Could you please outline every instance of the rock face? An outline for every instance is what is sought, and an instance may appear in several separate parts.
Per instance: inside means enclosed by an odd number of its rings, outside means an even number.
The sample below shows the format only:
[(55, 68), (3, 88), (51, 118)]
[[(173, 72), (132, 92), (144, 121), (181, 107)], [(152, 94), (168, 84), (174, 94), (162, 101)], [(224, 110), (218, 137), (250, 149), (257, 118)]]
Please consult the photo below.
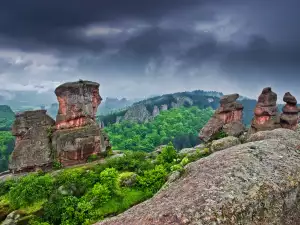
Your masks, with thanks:
[(143, 122), (147, 121), (151, 118), (151, 114), (150, 113), (147, 109), (145, 105), (141, 104), (137, 104), (130, 108), (129, 109), (125, 114), (124, 116), (124, 120), (129, 120), (135, 122)]
[(80, 81), (78, 82), (72, 82), (63, 84), (56, 88), (55, 93), (57, 97), (59, 104), (59, 108), (58, 113), (56, 119), (56, 129), (62, 129), (69, 128), (80, 127), (94, 123), (94, 121), (98, 106), (100, 105), (102, 99), (99, 94), (99, 84), (94, 82), (86, 81)]
[[(245, 225), (285, 225), (300, 224), (300, 155), (299, 151), (300, 141), (299, 137), (295, 132), (285, 129), (268, 131), (270, 139), (243, 144), (219, 151), (186, 166), (186, 171), (183, 176), (170, 183), (151, 199), (133, 207), (122, 214), (98, 223), (100, 225), (197, 225), (209, 225), (213, 224), (232, 225), (240, 224)], [(283, 139), (276, 133), (288, 133), (282, 135)]]
[(239, 103), (235, 101), (239, 98), (239, 94), (233, 94), (229, 95), (225, 95), (221, 97), (220, 102), (220, 106), (215, 112), (211, 119), (208, 122), (202, 129), (199, 134), (200, 139), (204, 141), (208, 141), (217, 133), (222, 130), (228, 134), (234, 136), (238, 136), (243, 133), (245, 128), (243, 124), (242, 125), (243, 106)]
[(258, 101), (254, 110), (254, 117), (251, 124), (251, 129), (249, 130), (250, 134), (249, 135), (258, 131), (260, 131), (271, 130), (282, 127), (280, 125), (280, 117), (278, 113), (277, 105), (276, 104), (277, 98), (277, 94), (273, 92), (271, 88), (267, 87), (268, 88), (264, 88), (258, 99)]
[(16, 119), (12, 127), (12, 133), (16, 138), (15, 147), (13, 152), (11, 156), (11, 160), (9, 166), (10, 171), (17, 172), (32, 171), (39, 167), (43, 168), (52, 165), (52, 154), (49, 130), (55, 123), (55, 122), (51, 117), (46, 114), (46, 110), (37, 110), (35, 111), (27, 111), (23, 113), (16, 115)]
[(152, 113), (152, 116), (155, 117), (158, 115), (159, 115), (160, 111), (158, 107), (158, 106), (155, 105)]
[(85, 162), (90, 155), (95, 154), (99, 154), (103, 151), (106, 144), (99, 125), (95, 121), (95, 116), (99, 105), (102, 99), (99, 94), (99, 84), (94, 82), (86, 81), (80, 81), (78, 82), (66, 83), (58, 87), (55, 91), (59, 104), (59, 109), (56, 122), (56, 130), (53, 134), (52, 139), (52, 144), (59, 160), (64, 166), (67, 166)]
[(280, 117), (280, 121), (281, 127), (294, 130), (297, 130), (298, 124), (298, 112), (299, 110), (297, 106), (297, 101), (295, 97), (290, 94), (292, 93), (288, 92), (284, 94), (283, 101), (287, 103), (286, 104), (283, 108), (282, 110), (283, 112)]

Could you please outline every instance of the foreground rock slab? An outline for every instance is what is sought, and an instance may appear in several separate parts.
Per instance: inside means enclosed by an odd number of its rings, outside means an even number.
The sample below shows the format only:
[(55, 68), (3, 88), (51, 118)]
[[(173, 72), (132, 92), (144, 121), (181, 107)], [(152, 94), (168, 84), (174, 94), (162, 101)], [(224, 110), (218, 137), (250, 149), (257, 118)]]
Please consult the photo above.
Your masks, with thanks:
[[(187, 165), (185, 175), (171, 183), (151, 199), (138, 205), (115, 217), (99, 223), (98, 225), (204, 225), (220, 224), (233, 225), (239, 224), (244, 225), (287, 225), (300, 224), (300, 155), (298, 151), (300, 144), (299, 136), (293, 131), (284, 129), (274, 130), (274, 136), (270, 130), (266, 140), (251, 142), (216, 152), (209, 156)], [(277, 132), (290, 132), (280, 136)]]

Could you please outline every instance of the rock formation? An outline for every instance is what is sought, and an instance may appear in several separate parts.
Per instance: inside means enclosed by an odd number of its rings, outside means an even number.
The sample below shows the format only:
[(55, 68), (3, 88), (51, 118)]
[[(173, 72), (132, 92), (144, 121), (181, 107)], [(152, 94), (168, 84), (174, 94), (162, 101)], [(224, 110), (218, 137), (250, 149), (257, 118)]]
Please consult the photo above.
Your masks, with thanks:
[(102, 99), (99, 94), (99, 84), (94, 82), (86, 81), (78, 81), (80, 82), (65, 83), (56, 88), (55, 92), (59, 103), (59, 109), (56, 121), (56, 131), (53, 133), (52, 140), (53, 147), (61, 163), (66, 166), (85, 162), (90, 155), (95, 154), (100, 154), (101, 151), (105, 151), (106, 150), (100, 147), (105, 144), (100, 142), (103, 140), (101, 130), (99, 126), (95, 121), (95, 116), (99, 105)]
[(155, 117), (158, 115), (159, 115), (160, 111), (158, 107), (158, 106), (155, 105), (152, 113), (152, 116)]
[(58, 113), (56, 119), (56, 128), (59, 129), (72, 128), (77, 127), (81, 127), (86, 125), (93, 124), (96, 115), (97, 109), (100, 104), (102, 99), (99, 94), (99, 84), (94, 82), (86, 81), (80, 81), (78, 82), (72, 82), (63, 84), (56, 88), (55, 93), (57, 97), (59, 104), (59, 108)]
[(52, 162), (53, 162), (51, 145), (50, 138), (49, 128), (55, 124), (55, 121), (51, 117), (46, 114), (46, 110), (37, 110), (35, 111), (28, 111), (16, 115), (16, 119), (12, 127), (12, 133), (16, 138), (15, 147), (13, 152), (11, 156), (11, 160), (9, 166), (9, 170), (13, 172), (18, 172), (31, 171), (37, 168), (43, 168), (51, 166)]
[(168, 105), (166, 104), (165, 104), (161, 105), (160, 109), (161, 107), (160, 111), (164, 111), (168, 110)]
[(282, 110), (283, 112), (280, 117), (280, 123), (282, 128), (292, 129), (293, 130), (297, 130), (298, 124), (298, 112), (299, 110), (297, 106), (297, 101), (295, 97), (288, 92), (284, 94), (283, 101), (287, 103), (286, 104), (283, 108)]
[(239, 98), (239, 94), (233, 94), (229, 95), (225, 95), (221, 97), (220, 102), (220, 107), (217, 109), (212, 117), (205, 126), (201, 130), (199, 136), (204, 142), (209, 140), (220, 131), (222, 130), (231, 136), (238, 136), (243, 133), (244, 129), (244, 125), (242, 124), (243, 106), (239, 103), (235, 101)]
[(98, 225), (197, 225), (207, 225), (215, 224), (224, 225), (235, 225), (239, 224), (248, 225), (276, 225), (287, 225), (300, 224), (299, 198), (300, 194), (300, 157), (299, 153), (300, 139), (296, 132), (282, 128), (277, 130), (259, 132), (253, 135), (264, 136), (263, 132), (268, 132), (268, 140), (257, 141), (235, 146), (212, 154), (208, 157), (203, 158), (186, 166), (184, 175), (170, 182), (151, 199), (135, 206), (117, 216), (98, 223)]
[(147, 122), (151, 118), (151, 114), (147, 109), (147, 107), (143, 104), (136, 104), (129, 108), (127, 112), (125, 114), (123, 119), (135, 122), (139, 122), (139, 123), (143, 122)]
[(254, 110), (254, 117), (251, 124), (251, 128), (249, 130), (249, 135), (258, 131), (260, 131), (271, 130), (282, 127), (280, 125), (280, 117), (278, 111), (277, 105), (276, 104), (277, 98), (277, 94), (273, 92), (271, 88), (267, 87), (268, 88), (264, 88), (258, 99), (258, 101)]

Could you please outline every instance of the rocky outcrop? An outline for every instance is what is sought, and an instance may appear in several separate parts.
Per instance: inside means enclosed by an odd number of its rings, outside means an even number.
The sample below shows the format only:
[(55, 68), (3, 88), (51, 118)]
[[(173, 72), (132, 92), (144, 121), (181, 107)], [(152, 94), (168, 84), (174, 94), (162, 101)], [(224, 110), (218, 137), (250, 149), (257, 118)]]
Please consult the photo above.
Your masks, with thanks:
[(158, 107), (158, 106), (155, 105), (152, 113), (152, 116), (155, 117), (158, 115), (159, 115), (160, 111)]
[(220, 106), (215, 112), (211, 119), (208, 122), (201, 130), (199, 134), (200, 139), (204, 141), (208, 141), (221, 130), (225, 131), (228, 134), (234, 136), (238, 136), (243, 133), (245, 128), (242, 123), (243, 107), (240, 103), (236, 102), (239, 96), (238, 94), (233, 94), (229, 95), (225, 95), (221, 97), (220, 102)]
[(268, 88), (264, 88), (258, 99), (258, 101), (254, 110), (254, 117), (252, 121), (250, 130), (249, 131), (249, 135), (256, 132), (260, 131), (271, 130), (282, 127), (280, 125), (280, 117), (278, 111), (277, 105), (276, 104), (277, 98), (277, 94), (273, 92), (271, 88), (267, 87)]
[(297, 101), (295, 97), (289, 92), (288, 92), (284, 94), (283, 101), (286, 102), (286, 105), (283, 107), (281, 116), (280, 117), (280, 121), (281, 127), (293, 130), (297, 130), (298, 124), (298, 112), (299, 110), (297, 106)]
[[(99, 223), (98, 225), (186, 225), (194, 225), (198, 224), (207, 225), (215, 224), (232, 225), (241, 224), (246, 225), (269, 224), (283, 225), (300, 224), (300, 155), (299, 151), (300, 137), (293, 131), (285, 129), (259, 132), (258, 133), (268, 132), (270, 139), (238, 145), (212, 154), (195, 162), (188, 164), (185, 168), (185, 174), (165, 187), (151, 199), (133, 207), (122, 214)], [(280, 136), (276, 133), (285, 133)]]
[(59, 160), (64, 166), (67, 166), (85, 162), (89, 156), (94, 154), (97, 155), (106, 150), (105, 148), (106, 144), (103, 135), (99, 126), (95, 121), (95, 116), (99, 105), (102, 99), (99, 94), (99, 84), (94, 82), (86, 81), (80, 81), (78, 82), (66, 83), (58, 87), (55, 91), (59, 104), (59, 109), (56, 122), (56, 130), (53, 134), (52, 139), (52, 144)]
[(129, 108), (127, 112), (125, 114), (123, 119), (135, 122), (144, 122), (148, 121), (151, 117), (151, 115), (149, 111), (147, 109), (145, 105), (141, 104), (137, 104)]
[(161, 106), (160, 109), (161, 107), (160, 111), (164, 111), (168, 110), (168, 105), (164, 104), (165, 105), (161, 105)]
[(56, 123), (51, 117), (46, 114), (46, 110), (37, 110), (35, 111), (28, 111), (16, 115), (16, 119), (12, 127), (12, 133), (16, 138), (15, 147), (13, 152), (11, 156), (11, 160), (9, 166), (10, 171), (14, 172), (18, 172), (31, 171), (37, 168), (42, 168), (49, 167), (52, 163), (52, 153), (50, 138), (51, 133), (49, 133), (50, 128)]

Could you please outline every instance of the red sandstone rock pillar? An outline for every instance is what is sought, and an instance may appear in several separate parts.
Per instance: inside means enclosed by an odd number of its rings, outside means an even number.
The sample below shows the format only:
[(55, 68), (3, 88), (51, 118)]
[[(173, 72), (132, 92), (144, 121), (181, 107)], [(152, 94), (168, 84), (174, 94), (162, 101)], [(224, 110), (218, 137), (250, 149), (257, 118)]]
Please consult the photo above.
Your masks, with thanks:
[(80, 81), (78, 82), (65, 83), (56, 88), (55, 92), (59, 103), (59, 108), (56, 123), (56, 130), (54, 133), (52, 142), (55, 149), (62, 164), (67, 166), (85, 162), (90, 155), (94, 154), (98, 154), (106, 149), (102, 149), (103, 143), (101, 143), (102, 137), (101, 129), (95, 120), (97, 109), (102, 99), (99, 94), (99, 84), (91, 81)]
[(283, 112), (280, 117), (280, 123), (282, 128), (290, 129), (293, 130), (297, 130), (298, 124), (298, 112), (297, 101), (295, 97), (288, 92), (284, 94), (283, 101), (287, 103), (286, 104), (283, 108)]
[(77, 82), (72, 82), (63, 84), (56, 88), (55, 93), (57, 97), (59, 103), (59, 107), (58, 114), (56, 120), (56, 125), (57, 129), (80, 127), (93, 123), (96, 115), (97, 109), (100, 104), (102, 99), (99, 94), (99, 84), (94, 82), (86, 81), (81, 81)]
[(280, 125), (280, 119), (277, 106), (276, 104), (277, 98), (277, 94), (272, 91), (271, 87), (268, 87), (264, 88), (258, 99), (257, 105), (256, 106), (254, 110), (254, 117), (252, 121), (250, 131), (249, 129), (250, 134), (259, 131), (271, 130), (282, 127)]
[(230, 95), (225, 95), (221, 97), (220, 102), (220, 106), (215, 112), (211, 119), (208, 122), (201, 130), (199, 134), (200, 139), (204, 141), (208, 141), (217, 133), (222, 130), (226, 133), (231, 136), (238, 136), (243, 133), (244, 129), (244, 125), (242, 123), (243, 109), (243, 105), (235, 100), (239, 99), (239, 94), (232, 94)]

